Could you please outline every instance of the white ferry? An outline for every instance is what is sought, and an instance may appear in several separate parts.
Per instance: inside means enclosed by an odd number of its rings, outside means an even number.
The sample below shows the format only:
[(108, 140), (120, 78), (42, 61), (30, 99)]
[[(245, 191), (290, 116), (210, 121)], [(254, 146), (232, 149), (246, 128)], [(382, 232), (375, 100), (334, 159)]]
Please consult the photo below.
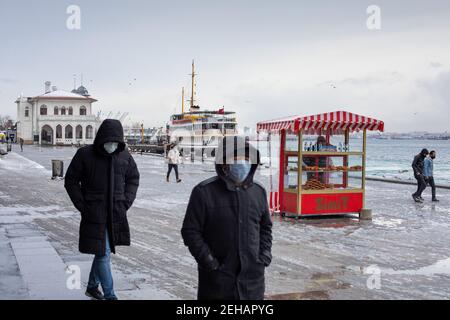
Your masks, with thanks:
[(195, 65), (193, 61), (192, 66), (192, 85), (189, 111), (185, 113), (185, 108), (184, 87), (182, 93), (182, 112), (171, 116), (170, 121), (167, 125), (167, 133), (172, 143), (176, 143), (180, 149), (182, 149), (184, 154), (191, 154), (201, 155), (207, 158), (211, 153), (213, 149), (217, 148), (220, 138), (227, 136), (234, 136), (238, 134), (238, 124), (236, 118), (236, 113), (231, 111), (226, 111), (224, 107), (215, 111), (201, 110), (199, 106), (195, 105)]

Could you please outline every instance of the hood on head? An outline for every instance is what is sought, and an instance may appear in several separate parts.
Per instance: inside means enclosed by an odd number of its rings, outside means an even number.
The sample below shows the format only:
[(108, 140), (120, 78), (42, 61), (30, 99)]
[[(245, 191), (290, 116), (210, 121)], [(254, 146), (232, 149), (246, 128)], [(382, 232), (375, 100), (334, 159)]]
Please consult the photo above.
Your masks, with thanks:
[(97, 151), (105, 155), (109, 155), (104, 148), (103, 145), (108, 142), (115, 142), (119, 143), (117, 150), (113, 154), (122, 152), (125, 148), (123, 127), (120, 121), (112, 119), (105, 119), (101, 125), (97, 133), (96, 137), (94, 141), (94, 146)]
[(426, 157), (429, 153), (428, 149), (424, 148), (423, 150), (422, 148), (421, 155), (424, 157)]
[(229, 137), (225, 137), (221, 140), (217, 149), (215, 158), (216, 170), (219, 177), (226, 182), (230, 188), (234, 185), (233, 181), (228, 177), (224, 170), (223, 166), (229, 164), (233, 164), (235, 157), (245, 157), (251, 162), (252, 166), (251, 170), (247, 178), (242, 184), (245, 188), (253, 183), (253, 178), (258, 166), (260, 163), (260, 154), (258, 150), (249, 143), (248, 138), (240, 136), (231, 136)]

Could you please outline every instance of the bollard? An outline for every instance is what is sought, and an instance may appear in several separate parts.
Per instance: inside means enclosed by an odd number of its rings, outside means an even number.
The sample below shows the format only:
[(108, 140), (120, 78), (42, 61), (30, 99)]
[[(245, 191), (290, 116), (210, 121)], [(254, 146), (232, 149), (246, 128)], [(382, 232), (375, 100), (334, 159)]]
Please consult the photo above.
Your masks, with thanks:
[(59, 160), (52, 160), (52, 179), (55, 179), (59, 177), (62, 178), (63, 176), (64, 169), (64, 165), (63, 161)]
[(372, 220), (372, 210), (370, 209), (362, 209), (360, 213), (359, 212), (359, 216), (360, 220)]

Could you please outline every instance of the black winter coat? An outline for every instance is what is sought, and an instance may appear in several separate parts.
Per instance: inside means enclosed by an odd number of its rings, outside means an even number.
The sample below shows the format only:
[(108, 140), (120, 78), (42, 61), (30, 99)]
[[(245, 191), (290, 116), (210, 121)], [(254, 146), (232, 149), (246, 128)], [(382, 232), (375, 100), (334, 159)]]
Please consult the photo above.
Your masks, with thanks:
[[(242, 186), (236, 187), (224, 172), (223, 165), (217, 164), (216, 169), (218, 175), (201, 183), (194, 188), (191, 195), (181, 233), (185, 243), (198, 263), (199, 280), (198, 285), (198, 300), (231, 300), (235, 299), (252, 300), (260, 300), (264, 298), (265, 286), (265, 268), (271, 264), (272, 226), (265, 189), (258, 184), (253, 182), (253, 177), (258, 165), (254, 164), (249, 176)], [(246, 149), (251, 147), (246, 143)]]
[[(139, 183), (139, 173), (135, 161), (125, 148), (122, 125), (119, 121), (107, 119), (100, 126), (93, 145), (80, 148), (75, 155), (67, 171), (65, 179), (65, 187), (74, 205), (81, 213), (81, 220), (79, 240), (79, 249), (81, 253), (100, 255), (104, 255), (106, 246), (105, 240), (106, 236), (105, 231), (109, 230), (109, 235), (111, 251), (115, 254), (115, 246), (130, 246), (130, 232), (127, 217), (127, 211), (131, 206), (135, 199)], [(119, 142), (118, 150), (109, 155), (102, 146), (107, 142)]]
[(424, 170), (424, 162), (425, 156), (420, 153), (421, 154), (416, 155), (414, 158), (412, 165), (413, 171), (415, 176), (422, 175)]

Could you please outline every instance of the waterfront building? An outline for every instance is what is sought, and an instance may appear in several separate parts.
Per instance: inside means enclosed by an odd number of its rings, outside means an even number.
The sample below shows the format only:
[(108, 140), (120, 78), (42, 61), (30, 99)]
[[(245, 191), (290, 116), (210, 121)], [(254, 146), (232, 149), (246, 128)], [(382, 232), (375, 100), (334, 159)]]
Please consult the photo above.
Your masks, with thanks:
[(42, 145), (54, 145), (91, 144), (93, 143), (98, 125), (97, 117), (92, 112), (92, 106), (97, 100), (91, 97), (87, 89), (83, 86), (70, 91), (59, 90), (56, 86), (51, 87), (51, 82), (47, 81), (45, 84), (45, 92), (41, 95), (30, 97), (24, 97), (22, 93), (15, 102), (17, 105), (17, 137), (24, 139), (25, 143), (29, 144), (36, 143)]

